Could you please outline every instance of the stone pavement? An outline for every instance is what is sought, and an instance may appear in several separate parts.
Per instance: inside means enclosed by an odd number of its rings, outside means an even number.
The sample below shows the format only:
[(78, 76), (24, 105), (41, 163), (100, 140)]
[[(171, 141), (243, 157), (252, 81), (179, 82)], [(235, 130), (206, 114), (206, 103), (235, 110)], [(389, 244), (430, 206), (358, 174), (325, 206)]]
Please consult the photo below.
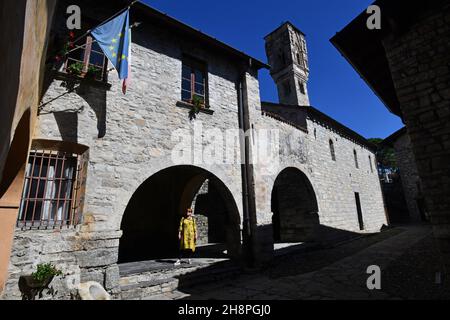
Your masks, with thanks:
[[(247, 300), (324, 299), (405, 299), (409, 298), (408, 294), (415, 298), (428, 298), (411, 292), (409, 288), (414, 288), (415, 284), (408, 280), (397, 276), (407, 269), (413, 273), (416, 264), (411, 262), (409, 258), (414, 257), (414, 248), (418, 246), (427, 252), (432, 252), (431, 230), (430, 226), (408, 226), (410, 227), (395, 228), (382, 233), (353, 241), (335, 248), (320, 250), (308, 253), (295, 253), (276, 261), (257, 274), (242, 274), (238, 278), (201, 285), (162, 295), (149, 297), (149, 299), (166, 299), (208, 300), (213, 299)], [(378, 265), (381, 269), (381, 290), (371, 291), (367, 289), (366, 282), (369, 276), (366, 271), (369, 265)], [(433, 282), (438, 267), (433, 259), (429, 262), (434, 265), (427, 269), (418, 270), (424, 274), (415, 274), (419, 278), (423, 278), (421, 282), (428, 281), (427, 285), (433, 293), (441, 288)], [(404, 261), (409, 263), (403, 265), (398, 261)], [(433, 298), (443, 298), (438, 295)], [(391, 265), (395, 266), (393, 271)]]

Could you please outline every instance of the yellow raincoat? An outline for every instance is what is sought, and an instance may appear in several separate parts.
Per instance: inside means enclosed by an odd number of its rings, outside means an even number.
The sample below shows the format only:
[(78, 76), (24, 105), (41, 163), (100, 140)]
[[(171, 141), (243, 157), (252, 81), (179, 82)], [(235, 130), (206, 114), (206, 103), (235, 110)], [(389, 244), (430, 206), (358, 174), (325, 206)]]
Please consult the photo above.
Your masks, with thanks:
[(195, 252), (196, 243), (196, 239), (197, 229), (195, 220), (193, 217), (189, 218), (187, 218), (183, 217), (180, 222), (179, 231), (181, 235), (180, 245), (180, 249), (183, 250), (189, 249)]

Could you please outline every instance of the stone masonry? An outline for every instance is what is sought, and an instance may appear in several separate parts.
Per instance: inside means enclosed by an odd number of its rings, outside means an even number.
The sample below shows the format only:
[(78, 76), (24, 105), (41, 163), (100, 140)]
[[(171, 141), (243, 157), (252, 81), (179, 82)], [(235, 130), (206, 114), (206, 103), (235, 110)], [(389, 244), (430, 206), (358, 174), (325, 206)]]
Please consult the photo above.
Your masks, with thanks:
[(416, 164), (409, 136), (405, 133), (399, 137), (394, 142), (395, 156), (400, 170), (400, 174), (405, 197), (410, 217), (414, 221), (420, 221), (422, 219), (418, 201), (421, 193), (420, 186), (420, 179), (418, 175)]
[(423, 189), (434, 228), (434, 233), (449, 264), (450, 260), (450, 153), (450, 87), (450, 57), (448, 53), (450, 49), (450, 4), (446, 2), (439, 9), (421, 12), (406, 32), (391, 35), (383, 41), (397, 95), (411, 141), (419, 175), (423, 184)]
[[(118, 255), (122, 216), (134, 192), (150, 177), (164, 169), (179, 165), (195, 166), (205, 170), (223, 183), (231, 194), (242, 223), (243, 217), (241, 164), (203, 163), (191, 156), (180, 163), (173, 160), (172, 152), (180, 142), (172, 136), (176, 130), (184, 129), (190, 132), (202, 125), (203, 131), (239, 129), (237, 82), (241, 75), (240, 62), (230, 59), (228, 55), (198, 44), (180, 34), (148, 21), (133, 31), (132, 68), (133, 79), (126, 96), (121, 93), (121, 83), (114, 72), (110, 72), (108, 81), (112, 87), (81, 85), (70, 91), (63, 80), (53, 79), (43, 98), (44, 107), (40, 115), (35, 139), (71, 141), (89, 147), (90, 154), (82, 224), (73, 228), (63, 228), (59, 230), (16, 230), (10, 269), (10, 277), (7, 283), (4, 298), (19, 299), (20, 294), (17, 284), (20, 275), (29, 274), (40, 262), (51, 262), (64, 271), (64, 276), (56, 278), (57, 298), (67, 299), (73, 296), (77, 283), (93, 280), (100, 283), (116, 297), (120, 297)], [(269, 260), (273, 252), (273, 239), (271, 193), (277, 176), (286, 168), (294, 168), (304, 175), (314, 191), (308, 195), (317, 201), (317, 213), (320, 225), (342, 232), (378, 232), (386, 222), (381, 191), (376, 169), (374, 152), (368, 143), (356, 138), (330, 121), (325, 121), (300, 107), (290, 113), (293, 118), (272, 116), (264, 112), (265, 103), (261, 103), (257, 67), (250, 67), (245, 74), (246, 91), (252, 132), (252, 157), (257, 160), (256, 143), (259, 139), (256, 133), (260, 129), (277, 129), (279, 134), (279, 163), (263, 163), (255, 161), (254, 168), (256, 206), (257, 254), (259, 261)], [(207, 62), (210, 113), (199, 113), (195, 119), (189, 119), (189, 110), (180, 103), (182, 60), (185, 53)], [(365, 230), (359, 230), (355, 193), (360, 193)], [(194, 142), (194, 152), (210, 145), (207, 139)], [(331, 160), (329, 146), (330, 139), (334, 142), (336, 161)], [(236, 143), (234, 152), (240, 157), (241, 147)], [(354, 149), (357, 153), (359, 168), (355, 168)], [(180, 143), (190, 146), (193, 141), (189, 138)]]

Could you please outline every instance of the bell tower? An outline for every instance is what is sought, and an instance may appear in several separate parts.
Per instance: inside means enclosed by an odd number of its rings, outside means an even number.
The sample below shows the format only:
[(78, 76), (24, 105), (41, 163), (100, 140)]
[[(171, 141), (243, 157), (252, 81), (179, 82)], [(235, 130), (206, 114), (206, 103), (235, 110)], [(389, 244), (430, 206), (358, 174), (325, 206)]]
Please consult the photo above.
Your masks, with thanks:
[(265, 45), (268, 61), (271, 66), (271, 75), (277, 86), (279, 100), (279, 104), (308, 106), (310, 105), (307, 86), (309, 75), (308, 59), (305, 35), (290, 22), (286, 22), (265, 37)]

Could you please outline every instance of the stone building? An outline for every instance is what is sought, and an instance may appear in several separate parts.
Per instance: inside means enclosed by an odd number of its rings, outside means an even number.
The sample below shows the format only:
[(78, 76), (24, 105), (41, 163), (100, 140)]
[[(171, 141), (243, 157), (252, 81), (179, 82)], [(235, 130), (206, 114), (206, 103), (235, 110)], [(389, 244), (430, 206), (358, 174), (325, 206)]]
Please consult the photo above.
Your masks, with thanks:
[[(17, 285), (20, 276), (31, 272), (38, 262), (53, 262), (65, 273), (55, 281), (59, 298), (69, 298), (79, 282), (93, 280), (101, 283), (113, 294), (120, 297), (119, 264), (126, 262), (175, 257), (177, 253), (177, 229), (181, 213), (193, 206), (199, 223), (201, 243), (220, 245), (230, 258), (257, 266), (271, 258), (276, 242), (325, 244), (366, 232), (377, 232), (387, 224), (373, 147), (361, 136), (309, 105), (307, 86), (309, 72), (305, 36), (290, 23), (286, 23), (266, 37), (266, 48), (272, 74), (279, 90), (280, 104), (260, 102), (258, 70), (269, 66), (154, 9), (138, 3), (131, 10), (131, 20), (143, 23), (132, 30), (132, 82), (126, 95), (122, 94), (119, 81), (89, 36), (80, 52), (68, 55), (68, 60), (48, 71), (47, 86), (40, 109), (38, 128), (33, 140), (26, 173), (5, 298), (18, 298), (20, 294)], [(83, 30), (90, 29), (123, 7), (123, 1), (111, 1), (107, 7), (88, 1), (78, 1), (83, 13)], [(60, 0), (51, 35), (53, 49), (64, 44), (65, 28), (64, 11), (69, 2)], [(200, 96), (202, 105), (198, 114), (192, 112), (194, 96)], [(225, 153), (227, 161), (215, 161), (210, 154)], [(81, 63), (82, 72), (75, 73), (72, 64)], [(239, 136), (239, 130), (246, 132), (246, 136)]]
[(364, 11), (331, 40), (340, 51), (381, 99), (390, 111), (402, 118), (410, 138), (419, 177), (422, 183), (422, 188), (436, 240), (439, 245), (448, 269), (450, 265), (450, 130), (450, 93), (449, 84), (450, 74), (449, 69), (450, 57), (448, 53), (450, 48), (450, 5), (448, 1), (440, 0), (404, 4), (397, 2), (380, 0), (374, 3), (380, 7), (382, 14), (382, 30), (369, 30), (366, 25), (368, 16)]
[(395, 152), (395, 156), (401, 179), (403, 190), (403, 192), (409, 214), (409, 221), (414, 222), (426, 221), (428, 219), (424, 202), (422, 188), (420, 178), (418, 174), (415, 158), (412, 150), (411, 141), (407, 133), (406, 127), (404, 127), (397, 131), (383, 141), (383, 145), (393, 147)]

